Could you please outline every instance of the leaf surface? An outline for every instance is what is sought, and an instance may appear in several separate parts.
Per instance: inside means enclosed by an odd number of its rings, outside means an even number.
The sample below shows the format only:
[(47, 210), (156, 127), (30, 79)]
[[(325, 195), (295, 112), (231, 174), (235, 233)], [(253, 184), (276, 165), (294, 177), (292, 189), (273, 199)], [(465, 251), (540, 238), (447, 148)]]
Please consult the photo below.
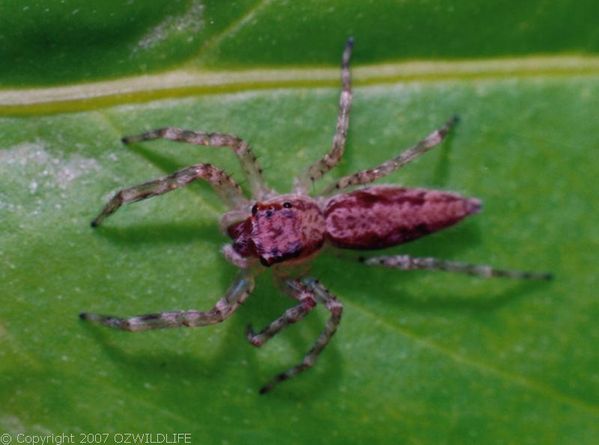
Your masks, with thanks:
[[(28, 12), (2, 1), (0, 19), (4, 57), (20, 57), (0, 70), (0, 233), (0, 430), (12, 433), (111, 432), (190, 432), (194, 443), (596, 443), (599, 438), (598, 415), (596, 267), (597, 261), (597, 135), (599, 84), (596, 29), (590, 26), (585, 4), (530, 2), (515, 14), (493, 4), (472, 9), (457, 3), (452, 12), (438, 2), (414, 3), (376, 2), (369, 7), (333, 2), (236, 2), (228, 9), (215, 2), (191, 2), (105, 3), (90, 10), (87, 2), (32, 2)], [(369, 167), (398, 154), (457, 112), (462, 122), (443, 146), (389, 177), (385, 182), (450, 190), (483, 199), (485, 211), (453, 228), (390, 251), (556, 273), (552, 283), (529, 283), (369, 268), (331, 250), (318, 257), (310, 270), (346, 305), (341, 327), (314, 369), (261, 397), (256, 390), (274, 374), (298, 362), (318, 335), (328, 315), (321, 309), (259, 349), (252, 348), (242, 336), (247, 323), (262, 328), (292, 304), (273, 284), (269, 272), (260, 276), (254, 296), (226, 323), (203, 329), (147, 332), (133, 335), (85, 325), (76, 316), (82, 311), (127, 315), (186, 308), (207, 309), (222, 295), (236, 274), (219, 252), (226, 239), (217, 228), (224, 207), (204, 183), (121, 209), (97, 231), (88, 224), (113, 192), (198, 162), (211, 162), (227, 170), (247, 188), (232, 152), (159, 141), (123, 147), (120, 137), (167, 125), (237, 134), (252, 142), (269, 182), (283, 193), (291, 188), (292, 178), (329, 149), (336, 119), (338, 96), (336, 65), (347, 34), (356, 36), (354, 104), (346, 156), (332, 178)], [(90, 39), (78, 41), (87, 25)]]

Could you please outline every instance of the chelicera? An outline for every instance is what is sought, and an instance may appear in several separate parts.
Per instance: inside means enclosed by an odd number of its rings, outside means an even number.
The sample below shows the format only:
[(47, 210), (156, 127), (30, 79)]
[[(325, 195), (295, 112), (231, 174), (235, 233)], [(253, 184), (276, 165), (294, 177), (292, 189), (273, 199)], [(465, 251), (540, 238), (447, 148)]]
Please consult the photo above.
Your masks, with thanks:
[[(453, 225), (467, 216), (478, 212), (481, 206), (479, 200), (444, 191), (400, 187), (389, 185), (362, 187), (397, 170), (441, 143), (458, 119), (453, 118), (413, 146), (380, 165), (341, 178), (326, 187), (320, 196), (312, 197), (308, 192), (314, 182), (320, 179), (339, 162), (344, 152), (352, 97), (349, 64), (353, 41), (349, 39), (343, 52), (341, 74), (342, 85), (336, 129), (331, 150), (295, 180), (293, 193), (280, 195), (266, 185), (262, 177), (262, 171), (248, 143), (234, 135), (186, 130), (170, 127), (148, 131), (139, 135), (124, 137), (123, 142), (128, 144), (160, 138), (200, 145), (231, 148), (239, 159), (251, 187), (251, 198), (246, 197), (237, 183), (224, 171), (210, 164), (199, 163), (152, 181), (118, 191), (91, 224), (95, 227), (122, 205), (166, 193), (200, 179), (209, 182), (230, 210), (221, 217), (221, 228), (233, 241), (222, 248), (225, 258), (240, 269), (238, 276), (226, 293), (212, 309), (206, 311), (188, 310), (173, 311), (122, 318), (116, 316), (82, 313), (82, 319), (127, 331), (141, 331), (160, 328), (197, 327), (218, 323), (229, 317), (253, 292), (255, 275), (271, 267), (284, 289), (298, 303), (257, 333), (249, 326), (245, 335), (252, 345), (261, 346), (287, 326), (302, 319), (320, 302), (331, 314), (322, 332), (300, 363), (277, 375), (260, 389), (260, 393), (266, 393), (279, 383), (292, 377), (311, 367), (333, 336), (341, 319), (343, 306), (321, 282), (290, 266), (308, 262), (327, 245), (343, 249), (380, 249), (404, 243)], [(506, 270), (432, 258), (420, 258), (403, 255), (360, 257), (364, 265), (389, 267), (403, 270), (424, 269), (466, 273), (481, 277), (504, 277), (520, 279), (550, 279), (550, 274)], [(346, 191), (352, 187), (360, 187), (352, 191)]]

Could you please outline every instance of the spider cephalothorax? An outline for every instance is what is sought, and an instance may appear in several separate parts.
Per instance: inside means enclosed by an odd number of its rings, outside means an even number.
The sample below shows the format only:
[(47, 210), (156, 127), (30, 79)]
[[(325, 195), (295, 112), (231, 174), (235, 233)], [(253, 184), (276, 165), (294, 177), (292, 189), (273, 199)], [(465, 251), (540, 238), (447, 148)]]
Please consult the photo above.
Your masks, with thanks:
[[(318, 180), (338, 163), (344, 153), (351, 102), (349, 61), (353, 42), (350, 38), (343, 51), (341, 76), (342, 84), (337, 125), (331, 150), (296, 179), (294, 194), (279, 195), (265, 185), (259, 167), (248, 143), (236, 136), (168, 127), (123, 138), (126, 144), (159, 138), (215, 147), (230, 147), (238, 157), (250, 185), (252, 196), (248, 199), (234, 180), (222, 170), (210, 164), (200, 163), (180, 170), (168, 176), (117, 192), (91, 224), (96, 227), (123, 204), (163, 194), (200, 179), (210, 183), (229, 208), (220, 224), (233, 241), (222, 249), (225, 257), (240, 269), (239, 276), (220, 300), (209, 311), (183, 310), (143, 315), (126, 318), (83, 312), (80, 318), (115, 328), (130, 331), (175, 327), (197, 327), (221, 322), (232, 314), (247, 298), (254, 288), (254, 277), (271, 265), (277, 265), (276, 277), (297, 304), (258, 333), (248, 326), (247, 337), (252, 346), (261, 346), (288, 325), (302, 319), (320, 302), (331, 314), (322, 333), (300, 363), (275, 377), (259, 391), (264, 394), (278, 383), (294, 376), (312, 366), (335, 332), (341, 318), (343, 306), (319, 281), (288, 267), (289, 273), (283, 273), (282, 268), (311, 259), (325, 244), (348, 249), (378, 249), (401, 244), (452, 225), (481, 208), (478, 200), (443, 191), (387, 186), (366, 187), (347, 193), (346, 188), (369, 184), (402, 167), (440, 143), (458, 119), (452, 118), (446, 124), (394, 158), (375, 167), (340, 178), (325, 189), (320, 197), (311, 197), (308, 192), (312, 183)], [(527, 279), (549, 279), (551, 274), (511, 271), (433, 258), (418, 258), (404, 255), (357, 258), (366, 265), (391, 267), (404, 270), (425, 269), (459, 272), (485, 277), (498, 276)]]
[(228, 227), (227, 232), (233, 239), (233, 249), (243, 257), (256, 258), (265, 266), (270, 266), (276, 263), (294, 259), (299, 260), (310, 256), (321, 248), (325, 240), (325, 221), (323, 213), (317, 201), (308, 197), (297, 195), (285, 195), (254, 204), (251, 209), (251, 215), (246, 219)]

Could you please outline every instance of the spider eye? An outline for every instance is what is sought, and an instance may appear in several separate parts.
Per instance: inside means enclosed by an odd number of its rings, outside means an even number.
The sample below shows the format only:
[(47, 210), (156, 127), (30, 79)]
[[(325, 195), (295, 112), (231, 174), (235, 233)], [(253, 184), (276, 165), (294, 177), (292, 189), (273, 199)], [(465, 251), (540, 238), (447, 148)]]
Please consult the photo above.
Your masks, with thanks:
[(256, 215), (256, 214), (258, 210), (257, 204), (254, 204), (251, 209), (251, 211), (252, 215)]
[(287, 208), (292, 208), (292, 204), (289, 202), (284, 202), (283, 205), (283, 207), (289, 209)]

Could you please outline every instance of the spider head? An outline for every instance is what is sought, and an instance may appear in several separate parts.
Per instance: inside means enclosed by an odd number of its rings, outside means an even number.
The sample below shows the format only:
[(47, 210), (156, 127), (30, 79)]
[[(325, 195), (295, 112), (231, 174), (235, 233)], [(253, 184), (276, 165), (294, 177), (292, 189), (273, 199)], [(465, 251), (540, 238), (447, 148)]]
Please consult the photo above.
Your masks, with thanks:
[(244, 220), (230, 226), (227, 231), (233, 240), (233, 247), (235, 251), (244, 257), (257, 257), (264, 266), (307, 257), (321, 248), (324, 242), (324, 218), (318, 204), (310, 198), (298, 195), (284, 195), (265, 201), (255, 203), (251, 210), (251, 216)]

